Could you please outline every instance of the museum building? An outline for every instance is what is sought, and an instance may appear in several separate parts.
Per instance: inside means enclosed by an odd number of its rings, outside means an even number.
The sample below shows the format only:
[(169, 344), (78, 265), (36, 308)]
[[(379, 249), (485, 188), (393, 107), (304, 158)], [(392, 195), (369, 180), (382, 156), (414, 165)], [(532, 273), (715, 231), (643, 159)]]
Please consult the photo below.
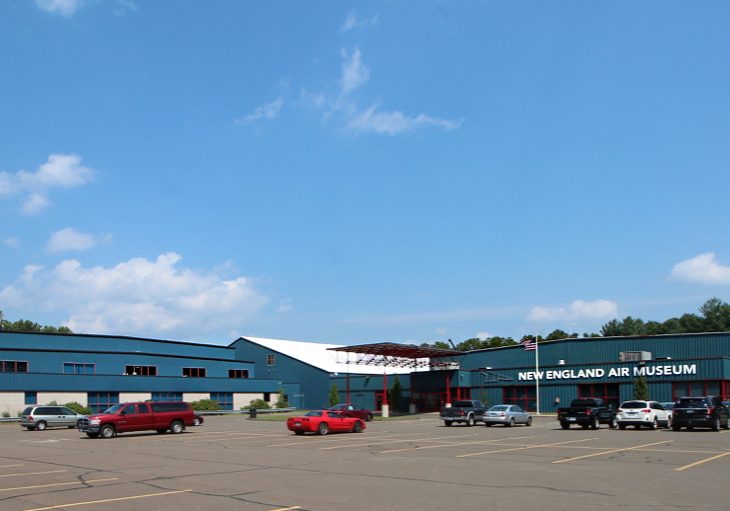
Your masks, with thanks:
[(515, 403), (529, 410), (548, 413), (578, 397), (599, 397), (614, 405), (632, 398), (637, 379), (644, 378), (652, 400), (671, 401), (681, 396), (716, 395), (730, 401), (730, 333), (714, 333), (619, 337), (575, 338), (541, 342), (536, 350), (526, 350), (520, 345), (465, 352), (431, 350), (426, 352), (415, 346), (403, 345), (394, 353), (392, 343), (350, 346), (248, 337), (241, 337), (227, 345), (221, 345), (105, 335), (27, 333), (0, 331), (0, 413), (14, 415), (29, 404), (78, 402), (97, 411), (119, 402), (143, 400), (215, 400), (223, 410), (236, 410), (248, 407), (254, 398), (274, 404), (283, 393), (291, 407), (306, 409), (326, 407), (334, 386), (341, 401), (380, 411), (383, 407), (392, 412), (433, 412), (457, 399), (479, 399), (488, 404)]

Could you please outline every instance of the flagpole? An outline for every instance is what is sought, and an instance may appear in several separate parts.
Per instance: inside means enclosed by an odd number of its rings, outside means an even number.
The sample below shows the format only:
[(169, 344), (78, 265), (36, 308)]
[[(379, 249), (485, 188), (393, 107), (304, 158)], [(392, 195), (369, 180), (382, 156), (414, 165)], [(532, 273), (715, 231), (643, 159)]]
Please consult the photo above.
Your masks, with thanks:
[(540, 380), (539, 373), (539, 347), (538, 338), (539, 337), (535, 336), (535, 365), (536, 371), (535, 369), (536, 377), (535, 379), (536, 383), (536, 415), (540, 415), (540, 403), (539, 380)]

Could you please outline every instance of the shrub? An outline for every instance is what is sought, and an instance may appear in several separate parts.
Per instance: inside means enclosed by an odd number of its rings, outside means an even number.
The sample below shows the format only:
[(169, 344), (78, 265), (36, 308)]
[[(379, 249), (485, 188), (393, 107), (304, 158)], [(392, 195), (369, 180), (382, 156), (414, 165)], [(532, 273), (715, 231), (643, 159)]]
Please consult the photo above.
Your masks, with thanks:
[(249, 408), (262, 409), (268, 409), (271, 407), (270, 406), (267, 402), (262, 399), (255, 399), (250, 402)]
[(193, 410), (200, 411), (215, 411), (220, 409), (219, 403), (217, 401), (209, 399), (200, 399), (202, 400), (190, 402)]
[(79, 403), (74, 401), (75, 402), (70, 402), (63, 405), (71, 409), (79, 414), (88, 415), (92, 413), (91, 409)]
[(278, 397), (276, 402), (275, 405), (276, 408), (286, 408), (289, 406), (286, 394), (285, 388), (281, 387), (278, 392)]

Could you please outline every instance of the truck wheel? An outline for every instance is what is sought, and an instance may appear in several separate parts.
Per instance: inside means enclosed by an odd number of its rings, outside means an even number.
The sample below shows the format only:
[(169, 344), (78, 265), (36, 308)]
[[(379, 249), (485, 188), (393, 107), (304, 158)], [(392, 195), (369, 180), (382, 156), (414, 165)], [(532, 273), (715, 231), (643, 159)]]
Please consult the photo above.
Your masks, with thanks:
[(597, 417), (594, 417), (592, 422), (590, 425), (591, 429), (596, 430), (599, 428), (599, 422)]
[(474, 425), (475, 423), (474, 418), (471, 414), (467, 417), (466, 426), (469, 427), (475, 426)]
[(171, 423), (170, 427), (170, 431), (174, 434), (178, 434), (183, 432), (185, 428), (183, 423), (180, 421), (175, 420)]
[(100, 429), (99, 434), (102, 438), (107, 439), (114, 437), (116, 434), (116, 430), (114, 426), (110, 424), (106, 424)]
[(718, 418), (716, 418), (713, 423), (712, 426), (712, 430), (715, 431), (720, 431), (721, 427), (720, 426), (720, 419)]
[(560, 423), (561, 427), (563, 430), (567, 430), (570, 428), (570, 424), (567, 422), (561, 421)]
[(678, 425), (672, 424), (672, 430), (675, 431), (680, 431), (681, 427)]
[(618, 421), (616, 417), (614, 416), (609, 423), (609, 428), (614, 429), (616, 429), (618, 426)]
[(447, 427), (448, 427), (452, 426), (452, 422), (450, 421), (444, 421), (444, 425)]

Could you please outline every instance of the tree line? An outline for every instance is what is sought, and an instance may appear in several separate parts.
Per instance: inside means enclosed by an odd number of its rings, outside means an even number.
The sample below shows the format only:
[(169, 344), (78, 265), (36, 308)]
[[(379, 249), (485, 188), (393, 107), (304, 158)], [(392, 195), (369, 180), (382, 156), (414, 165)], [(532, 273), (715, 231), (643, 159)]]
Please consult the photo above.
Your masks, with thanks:
[[(708, 300), (698, 309), (700, 314), (686, 313), (679, 317), (670, 318), (663, 322), (655, 321), (646, 321), (628, 316), (621, 320), (617, 319), (612, 319), (602, 326), (599, 333), (583, 333), (581, 337), (588, 338), (619, 336), (633, 336), (713, 332), (730, 332), (730, 305), (716, 297)], [(422, 343), (420, 347), (428, 347), (451, 350), (468, 351), (481, 349), (516, 345), (528, 339), (540, 342), (554, 340), (580, 337), (577, 332), (569, 333), (560, 329), (555, 329), (546, 336), (530, 334), (523, 335), (519, 340), (509, 337), (494, 336), (486, 339), (472, 338), (458, 343), (439, 341), (432, 343)]]
[(49, 325), (44, 325), (28, 320), (21, 319), (13, 322), (5, 319), (2, 311), (0, 311), (0, 331), (29, 332), (56, 333), (73, 333), (72, 330), (67, 327), (63, 326), (58, 327)]

